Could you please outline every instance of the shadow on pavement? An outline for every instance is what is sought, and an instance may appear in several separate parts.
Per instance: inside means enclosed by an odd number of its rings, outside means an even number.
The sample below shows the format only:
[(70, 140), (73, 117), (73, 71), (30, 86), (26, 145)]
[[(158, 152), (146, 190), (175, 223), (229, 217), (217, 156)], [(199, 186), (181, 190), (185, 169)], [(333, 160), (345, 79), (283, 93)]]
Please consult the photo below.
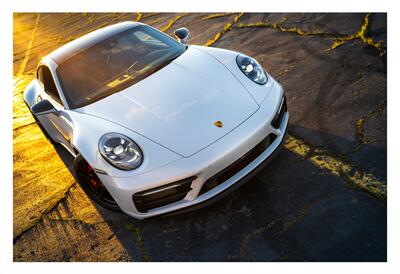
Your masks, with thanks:
[[(172, 216), (163, 216), (142, 220), (136, 220), (122, 213), (113, 212), (94, 205), (132, 259), (142, 261), (386, 261), (386, 205), (365, 193), (355, 190), (338, 177), (316, 167), (309, 161), (303, 159), (289, 151), (284, 149), (270, 165), (253, 179), (235, 192), (210, 206), (196, 211)], [(323, 133), (292, 126), (293, 130), (305, 132), (334, 140), (339, 144), (343, 142), (352, 142), (336, 136), (324, 136)], [(59, 155), (71, 171), (72, 158), (62, 147), (56, 146)], [(384, 150), (373, 148), (375, 155), (384, 154)]]

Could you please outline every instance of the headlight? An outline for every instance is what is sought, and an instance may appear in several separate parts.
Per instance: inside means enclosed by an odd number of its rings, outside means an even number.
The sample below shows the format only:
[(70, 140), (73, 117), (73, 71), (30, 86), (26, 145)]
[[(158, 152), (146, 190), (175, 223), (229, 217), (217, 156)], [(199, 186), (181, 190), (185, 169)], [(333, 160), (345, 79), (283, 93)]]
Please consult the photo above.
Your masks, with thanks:
[(260, 64), (254, 59), (250, 57), (240, 54), (236, 57), (236, 61), (238, 65), (241, 70), (249, 79), (258, 84), (263, 85), (267, 82), (267, 78), (266, 74)]
[(143, 160), (143, 155), (141, 150), (137, 144), (132, 140), (126, 136), (118, 133), (107, 133), (100, 138), (99, 145), (99, 150), (104, 159), (112, 165), (120, 169), (127, 170), (131, 170), (139, 167)]

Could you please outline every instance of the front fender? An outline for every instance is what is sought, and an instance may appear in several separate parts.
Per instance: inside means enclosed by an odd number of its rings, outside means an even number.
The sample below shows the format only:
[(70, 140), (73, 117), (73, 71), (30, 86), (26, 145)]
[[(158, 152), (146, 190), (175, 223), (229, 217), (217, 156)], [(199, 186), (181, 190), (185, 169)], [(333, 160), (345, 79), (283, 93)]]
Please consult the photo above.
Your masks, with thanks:
[[(159, 168), (182, 158), (181, 156), (154, 142), (136, 133), (131, 130), (104, 119), (94, 116), (78, 112), (73, 110), (68, 112), (74, 124), (73, 135), (71, 142), (72, 146), (79, 152), (92, 167), (98, 170), (103, 171), (109, 176), (116, 177), (130, 177), (153, 171)], [(98, 148), (98, 143), (101, 136), (111, 132), (116, 132), (125, 135), (135, 141), (140, 147), (143, 153), (143, 163), (137, 169), (130, 171), (121, 170), (114, 167), (106, 161), (104, 159), (101, 155)]]
[(240, 53), (229, 50), (211, 47), (193, 46), (200, 50), (207, 53), (215, 58), (227, 68), (241, 83), (251, 95), (257, 103), (260, 106), (271, 91), (276, 81), (267, 72), (268, 82), (264, 85), (259, 85), (250, 80), (239, 68), (236, 62), (236, 57)]
[(23, 98), (28, 107), (30, 108), (36, 103), (39, 101), (38, 99), (40, 95), (41, 91), (41, 87), (37, 80), (35, 79), (29, 83), (25, 89), (23, 94)]

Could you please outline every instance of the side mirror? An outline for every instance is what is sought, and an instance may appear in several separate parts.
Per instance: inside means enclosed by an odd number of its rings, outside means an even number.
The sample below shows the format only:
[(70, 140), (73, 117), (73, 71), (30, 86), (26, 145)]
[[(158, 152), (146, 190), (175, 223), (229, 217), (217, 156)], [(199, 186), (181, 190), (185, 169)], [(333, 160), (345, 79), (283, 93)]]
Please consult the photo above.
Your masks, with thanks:
[(32, 113), (36, 115), (44, 114), (52, 112), (57, 112), (57, 111), (51, 103), (51, 102), (45, 99), (43, 100), (42, 100), (33, 105), (31, 108)]
[(174, 35), (176, 36), (178, 41), (184, 44), (187, 44), (188, 39), (190, 34), (188, 29), (184, 27), (183, 27), (174, 31)]

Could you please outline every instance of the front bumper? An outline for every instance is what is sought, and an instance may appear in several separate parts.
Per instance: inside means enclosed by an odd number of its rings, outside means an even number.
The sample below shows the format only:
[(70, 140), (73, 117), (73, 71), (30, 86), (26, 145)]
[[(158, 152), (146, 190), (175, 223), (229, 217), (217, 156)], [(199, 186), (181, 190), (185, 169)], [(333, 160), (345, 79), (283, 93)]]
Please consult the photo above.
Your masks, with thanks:
[(279, 144), (277, 148), (260, 164), (251, 171), (241, 179), (228, 187), (221, 192), (205, 201), (171, 212), (163, 214), (166, 216), (176, 215), (188, 212), (206, 207), (222, 199), (249, 181), (257, 175), (261, 171), (265, 169), (271, 161), (275, 158), (282, 148), (284, 143), (283, 141), (285, 138), (287, 131), (286, 127), (282, 140)]
[[(113, 177), (102, 174), (98, 175), (118, 204), (125, 213), (139, 219), (177, 211), (183, 209), (204, 206), (206, 201), (225, 195), (247, 181), (266, 165), (267, 160), (271, 158), (282, 145), (287, 129), (289, 115), (287, 111), (283, 115), (279, 128), (274, 128), (271, 123), (280, 108), (283, 97), (283, 89), (279, 84), (275, 84), (268, 96), (260, 106), (258, 111), (238, 127), (208, 147), (188, 158), (183, 158), (158, 169), (150, 172), (131, 177)], [(134, 194), (176, 182), (191, 177), (195, 177), (191, 184), (191, 188), (185, 197), (178, 201), (142, 212), (137, 209), (133, 201)], [(243, 168), (226, 180), (205, 193), (200, 194), (203, 184), (209, 179), (232, 164), (252, 149), (270, 134), (275, 134), (275, 138), (265, 150)]]

